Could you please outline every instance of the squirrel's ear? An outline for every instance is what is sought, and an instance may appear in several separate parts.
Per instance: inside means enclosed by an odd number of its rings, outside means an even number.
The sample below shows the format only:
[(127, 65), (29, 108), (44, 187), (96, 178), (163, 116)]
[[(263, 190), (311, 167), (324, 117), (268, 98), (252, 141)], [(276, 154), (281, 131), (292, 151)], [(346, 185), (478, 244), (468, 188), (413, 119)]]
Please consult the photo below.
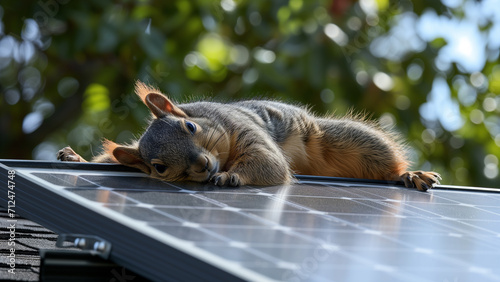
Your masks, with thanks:
[(144, 83), (140, 81), (137, 81), (135, 87), (135, 92), (140, 98), (148, 107), (157, 118), (159, 118), (169, 114), (172, 114), (181, 117), (187, 117), (187, 115), (180, 109), (176, 106), (156, 88), (149, 86)]
[(144, 172), (148, 174), (152, 173), (151, 172), (150, 168), (145, 164), (142, 158), (141, 158), (137, 149), (128, 147), (116, 147), (113, 151), (113, 155), (118, 161), (120, 163), (124, 165), (137, 168)]
[(155, 93), (151, 93), (146, 96), (145, 101), (146, 104), (153, 114), (158, 118), (160, 118), (166, 115), (171, 114), (180, 117), (187, 117), (187, 114), (171, 102), (168, 98), (161, 94)]

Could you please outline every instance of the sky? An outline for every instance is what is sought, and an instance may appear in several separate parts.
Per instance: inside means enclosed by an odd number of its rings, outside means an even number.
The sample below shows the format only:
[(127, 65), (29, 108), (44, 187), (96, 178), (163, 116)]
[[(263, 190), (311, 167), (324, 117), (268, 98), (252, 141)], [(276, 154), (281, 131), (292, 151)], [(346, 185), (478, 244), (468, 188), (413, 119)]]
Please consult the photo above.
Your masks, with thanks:
[[(484, 68), (487, 60), (493, 61), (498, 60), (500, 47), (500, 0), (485, 0), (481, 1), (467, 0), (441, 0), (449, 9), (463, 12), (464, 18), (451, 17), (447, 15), (438, 15), (432, 8), (426, 11), (419, 17), (412, 12), (407, 12), (400, 15), (395, 19), (396, 23), (387, 34), (374, 40), (370, 47), (371, 52), (376, 56), (392, 60), (397, 60), (409, 52), (419, 52), (425, 49), (426, 44), (440, 38), (444, 39), (445, 44), (439, 51), (434, 63), (436, 69), (443, 73), (435, 78), (432, 89), (427, 98), (427, 102), (420, 107), (420, 115), (431, 125), (438, 121), (444, 129), (451, 132), (460, 129), (464, 123), (463, 118), (460, 114), (460, 104), (467, 107), (475, 103), (478, 94), (476, 89), (462, 79), (457, 78), (458, 98), (453, 98), (449, 86), (446, 82), (446, 73), (455, 63), (463, 74), (470, 75), (471, 83), (488, 84), (486, 77), (479, 72)], [(366, 13), (373, 13), (376, 8), (376, 0), (361, 0), (360, 2)], [(421, 76), (423, 70), (418, 64), (413, 67)], [(481, 31), (490, 21), (492, 22), (491, 28), (486, 31)], [(409, 70), (408, 75), (412, 75)]]
[[(471, 74), (471, 82), (474, 83), (474, 78), (478, 77), (487, 83), (487, 79), (479, 73), (483, 68), (487, 60), (498, 60), (500, 45), (500, 1), (496, 0), (475, 1), (469, 0), (464, 2), (460, 0), (443, 0), (444, 4), (452, 8), (462, 7), (465, 15), (463, 19), (451, 18), (441, 15), (437, 15), (435, 11), (427, 11), (421, 17), (416, 28), (419, 37), (429, 42), (437, 38), (444, 38), (447, 44), (440, 49), (435, 63), (437, 68), (445, 72), (450, 68), (452, 63), (456, 63), (462, 72)], [(458, 83), (458, 100), (451, 97), (451, 92), (449, 87), (442, 77), (436, 77), (433, 84), (433, 88), (428, 97), (428, 102), (422, 105), (419, 113), (427, 120), (439, 120), (442, 126), (450, 132), (461, 128), (464, 122), (460, 114), (459, 103), (465, 106), (473, 105), (477, 97), (477, 90), (467, 83)], [(493, 26), (486, 32), (479, 29), (488, 23), (487, 18), (493, 22)]]

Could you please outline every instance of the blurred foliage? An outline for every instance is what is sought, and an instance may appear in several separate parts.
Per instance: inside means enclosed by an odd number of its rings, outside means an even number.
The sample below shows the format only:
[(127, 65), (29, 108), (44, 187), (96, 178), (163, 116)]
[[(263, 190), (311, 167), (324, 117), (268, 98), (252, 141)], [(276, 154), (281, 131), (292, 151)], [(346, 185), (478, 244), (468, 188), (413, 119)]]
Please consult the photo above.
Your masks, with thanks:
[[(137, 79), (152, 83), (178, 102), (212, 96), (217, 100), (229, 100), (253, 97), (268, 97), (311, 105), (315, 112), (343, 114), (350, 109), (368, 112), (385, 126), (395, 126), (408, 140), (412, 149), (413, 169), (435, 170), (441, 173), (446, 184), (499, 187), (498, 162), (500, 155), (500, 68), (498, 64), (498, 48), (485, 44), (482, 50), (468, 50), (466, 55), (487, 54), (480, 69), (470, 70), (451, 60), (444, 66), (440, 57), (450, 43), (443, 35), (424, 39), (415, 29), (424, 16), (435, 15), (457, 23), (467, 17), (468, 5), (480, 5), (473, 0), (441, 1), (337, 0), (238, 1), (234, 0), (118, 1), (99, 0), (79, 1), (60, 0), (17, 1), (0, 2), (0, 99), (1, 158), (54, 159), (58, 148), (70, 145), (86, 159), (100, 151), (99, 140), (106, 138), (120, 142), (128, 142), (141, 133), (147, 122), (148, 111), (133, 94), (133, 84)], [(485, 36), (495, 29), (494, 16), (485, 17), (478, 27)]]

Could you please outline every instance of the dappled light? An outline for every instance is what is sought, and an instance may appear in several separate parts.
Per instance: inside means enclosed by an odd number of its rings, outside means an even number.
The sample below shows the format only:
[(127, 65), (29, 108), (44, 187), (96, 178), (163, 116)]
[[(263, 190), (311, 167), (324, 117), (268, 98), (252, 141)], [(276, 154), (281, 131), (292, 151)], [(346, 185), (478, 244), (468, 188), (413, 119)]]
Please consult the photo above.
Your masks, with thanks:
[(222, 101), (262, 97), (306, 104), (316, 113), (343, 115), (351, 110), (367, 113), (382, 126), (399, 131), (408, 141), (414, 170), (435, 170), (443, 175), (444, 183), (451, 184), (499, 187), (500, 124), (500, 4), (495, 0), (390, 1), (386, 0), (325, 0), (313, 2), (303, 0), (269, 1), (141, 1), (137, 3), (118, 3), (114, 1), (67, 1), (48, 0), (31, 2), (13, 1), (0, 3), (0, 89), (2, 93), (0, 123), (2, 132), (0, 158), (40, 159), (53, 160), (58, 149), (70, 145), (86, 159), (98, 153), (101, 139), (106, 138), (120, 142), (131, 142), (142, 130), (149, 118), (149, 113), (132, 91), (137, 79), (151, 84), (167, 94), (174, 100), (183, 102), (205, 98)]

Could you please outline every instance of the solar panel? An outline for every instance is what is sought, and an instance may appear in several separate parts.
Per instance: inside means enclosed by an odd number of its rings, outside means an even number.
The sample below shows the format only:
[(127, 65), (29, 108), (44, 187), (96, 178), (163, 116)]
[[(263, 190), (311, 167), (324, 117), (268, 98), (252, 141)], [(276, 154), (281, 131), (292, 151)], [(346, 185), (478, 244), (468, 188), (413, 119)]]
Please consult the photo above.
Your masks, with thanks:
[(184, 183), (168, 183), (152, 179), (141, 173), (118, 165), (61, 163), (1, 160), (1, 178), (0, 197), (6, 204), (8, 169), (15, 169), (16, 212), (59, 233), (91, 234), (105, 239), (112, 244), (110, 259), (152, 280), (221, 280), (225, 279), (261, 281), (283, 280), (288, 281), (363, 281), (367, 280), (394, 281), (500, 281), (500, 195), (496, 190), (441, 186), (426, 193), (405, 188), (394, 182), (357, 181), (335, 178), (299, 177), (300, 181), (292, 185), (267, 187), (247, 186), (236, 188), (221, 188), (208, 184)]

